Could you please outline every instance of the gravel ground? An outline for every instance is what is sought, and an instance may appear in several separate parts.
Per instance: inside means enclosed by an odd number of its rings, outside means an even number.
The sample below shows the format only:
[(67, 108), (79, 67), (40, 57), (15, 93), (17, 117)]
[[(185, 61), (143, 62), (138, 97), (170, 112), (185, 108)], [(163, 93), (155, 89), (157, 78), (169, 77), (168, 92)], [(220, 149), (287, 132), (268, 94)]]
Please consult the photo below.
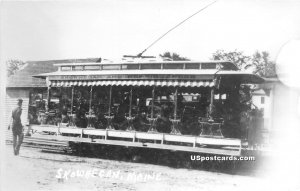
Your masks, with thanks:
[(274, 184), (271, 180), (258, 176), (232, 175), (224, 173), (178, 168), (148, 164), (119, 161), (75, 156), (61, 154), (41, 152), (42, 150), (23, 147), (19, 156), (13, 156), (12, 145), (6, 145), (6, 156), (4, 173), (5, 177), (2, 185), (3, 190), (20, 190), (24, 191), (31, 190), (53, 190), (57, 191), (62, 190), (131, 190), (183, 190), (187, 191), (198, 190), (266, 190), (274, 190)]

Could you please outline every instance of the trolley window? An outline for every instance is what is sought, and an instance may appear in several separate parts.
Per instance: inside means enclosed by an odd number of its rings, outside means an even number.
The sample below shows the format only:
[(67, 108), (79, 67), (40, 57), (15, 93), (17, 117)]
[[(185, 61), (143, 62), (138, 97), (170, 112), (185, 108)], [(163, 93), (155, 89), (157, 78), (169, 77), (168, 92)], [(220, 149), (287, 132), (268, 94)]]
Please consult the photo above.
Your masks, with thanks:
[(88, 70), (100, 70), (100, 65), (88, 65), (83, 67), (85, 68), (83, 69)]
[(120, 70), (121, 69), (121, 65), (103, 65), (103, 68), (101, 69), (106, 70)]
[(71, 67), (69, 66), (62, 66), (61, 69), (61, 71), (70, 71), (71, 69)]
[(184, 64), (179, 63), (177, 64), (163, 64), (163, 69), (183, 69), (184, 65)]
[(216, 69), (216, 63), (201, 63), (201, 69)]
[(199, 63), (186, 63), (185, 69), (199, 69)]
[(141, 69), (161, 69), (161, 64), (141, 64)]
[(83, 66), (72, 66), (72, 70), (79, 71), (79, 70), (83, 70)]
[(122, 71), (123, 69), (126, 70), (134, 70), (137, 69), (135, 70), (139, 69), (139, 64), (123, 64), (122, 67)]

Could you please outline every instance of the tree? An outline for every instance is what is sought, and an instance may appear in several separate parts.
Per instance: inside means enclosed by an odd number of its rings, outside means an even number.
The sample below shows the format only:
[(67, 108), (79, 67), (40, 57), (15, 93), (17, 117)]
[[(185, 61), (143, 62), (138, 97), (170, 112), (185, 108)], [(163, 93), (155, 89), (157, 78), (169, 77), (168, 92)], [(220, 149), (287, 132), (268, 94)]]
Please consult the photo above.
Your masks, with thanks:
[(8, 60), (7, 62), (6, 60), (7, 74), (8, 77), (15, 74), (20, 68), (26, 64), (26, 63), (20, 60)]
[(271, 61), (268, 52), (264, 51), (261, 52), (257, 51), (252, 55), (250, 56), (246, 55), (241, 51), (230, 51), (218, 50), (214, 53), (213, 54), (212, 59), (215, 60), (227, 60), (232, 62), (238, 66), (241, 70), (246, 70), (246, 69), (250, 70), (255, 74), (257, 74), (263, 77), (272, 77), (276, 76), (275, 63), (276, 62)]
[(253, 67), (254, 65), (254, 69), (253, 73), (257, 74), (264, 77), (272, 77), (276, 76), (276, 71), (275, 62), (271, 61), (270, 60), (269, 53), (265, 51), (259, 52), (260, 51), (256, 51), (252, 56), (251, 60), (252, 66), (250, 64), (250, 67)]
[(245, 68), (248, 64), (251, 59), (251, 57), (249, 56), (243, 55), (245, 54), (241, 51), (236, 51), (238, 50), (232, 51), (227, 51), (227, 52), (223, 50), (218, 50), (214, 53), (213, 54), (212, 59), (215, 60), (219, 60), (230, 61), (232, 62), (241, 69), (245, 69)]
[(188, 58), (180, 56), (180, 55), (176, 53), (166, 52), (162, 54), (159, 55), (162, 57), (168, 58), (174, 61), (185, 61), (189, 60)]

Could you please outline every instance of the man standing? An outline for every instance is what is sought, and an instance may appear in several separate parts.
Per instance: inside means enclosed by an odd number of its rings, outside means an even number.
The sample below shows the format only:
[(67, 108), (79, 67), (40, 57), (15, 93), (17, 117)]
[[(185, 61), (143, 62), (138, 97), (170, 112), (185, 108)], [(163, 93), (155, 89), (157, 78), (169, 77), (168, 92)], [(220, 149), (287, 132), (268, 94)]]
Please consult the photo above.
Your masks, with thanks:
[(17, 155), (19, 154), (19, 152), (23, 139), (24, 135), (23, 134), (23, 127), (21, 123), (22, 105), (23, 100), (22, 99), (18, 99), (17, 107), (12, 111), (11, 121), (8, 127), (9, 130), (10, 128), (10, 124), (12, 125), (13, 139), (13, 144), (14, 154)]

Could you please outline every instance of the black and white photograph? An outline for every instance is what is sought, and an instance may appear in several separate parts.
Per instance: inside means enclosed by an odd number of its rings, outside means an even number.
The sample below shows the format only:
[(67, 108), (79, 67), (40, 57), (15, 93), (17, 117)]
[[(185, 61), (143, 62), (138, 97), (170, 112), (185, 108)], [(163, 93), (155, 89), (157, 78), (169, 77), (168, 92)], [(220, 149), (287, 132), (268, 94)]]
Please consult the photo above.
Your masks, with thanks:
[(1, 0), (0, 5), (0, 99), (0, 127), (0, 190), (7, 191), (82, 191), (154, 191), (242, 190), (248, 191), (284, 190), (293, 191), (300, 190), (300, 1), (296, 0), (88, 0)]

